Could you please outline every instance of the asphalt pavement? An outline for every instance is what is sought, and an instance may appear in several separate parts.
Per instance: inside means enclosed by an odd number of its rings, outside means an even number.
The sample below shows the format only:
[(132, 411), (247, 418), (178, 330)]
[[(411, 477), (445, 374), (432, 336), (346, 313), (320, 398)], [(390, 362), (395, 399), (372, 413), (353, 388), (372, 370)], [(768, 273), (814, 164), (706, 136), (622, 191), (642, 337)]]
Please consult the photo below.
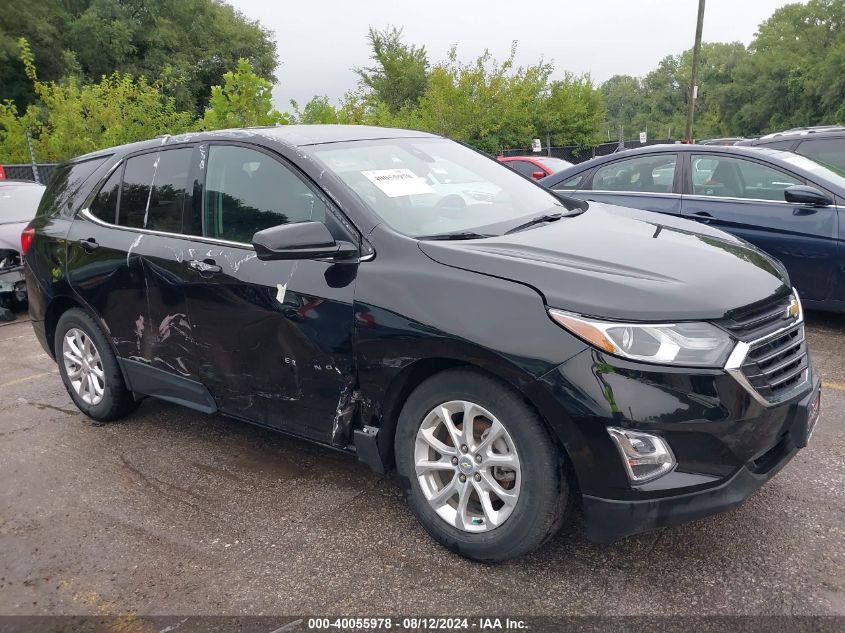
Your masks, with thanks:
[(0, 326), (0, 615), (53, 614), (433, 615), (464, 614), (578, 615), (583, 614), (845, 615), (845, 316), (809, 315), (808, 335), (813, 361), (825, 384), (822, 415), (811, 443), (783, 471), (741, 507), (726, 514), (601, 546), (588, 543), (576, 515), (545, 548), (521, 560), (485, 566), (457, 557), (432, 541), (409, 513), (394, 475), (375, 475), (355, 458), (232, 420), (148, 399), (126, 421), (96, 426), (75, 408), (60, 382), (55, 363), (41, 350), (26, 320)]

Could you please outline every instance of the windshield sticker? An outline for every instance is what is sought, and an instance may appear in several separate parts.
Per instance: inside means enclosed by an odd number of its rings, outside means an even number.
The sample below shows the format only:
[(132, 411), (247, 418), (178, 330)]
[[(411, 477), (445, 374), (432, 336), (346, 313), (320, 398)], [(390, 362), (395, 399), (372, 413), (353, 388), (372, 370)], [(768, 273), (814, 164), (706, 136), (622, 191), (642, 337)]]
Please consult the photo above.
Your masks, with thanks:
[(424, 179), (417, 176), (408, 168), (397, 168), (395, 169), (367, 170), (361, 172), (364, 176), (380, 189), (387, 197), (394, 197), (434, 193), (433, 189)]

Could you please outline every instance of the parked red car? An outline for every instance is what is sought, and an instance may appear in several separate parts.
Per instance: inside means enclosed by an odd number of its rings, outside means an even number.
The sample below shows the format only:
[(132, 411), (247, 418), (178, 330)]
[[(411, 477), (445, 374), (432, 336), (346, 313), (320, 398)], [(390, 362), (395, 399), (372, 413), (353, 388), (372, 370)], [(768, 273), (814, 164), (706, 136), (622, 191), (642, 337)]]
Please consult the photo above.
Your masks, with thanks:
[(498, 160), (519, 173), (537, 180), (562, 170), (573, 166), (573, 163), (567, 161), (562, 159), (549, 156), (497, 156)]

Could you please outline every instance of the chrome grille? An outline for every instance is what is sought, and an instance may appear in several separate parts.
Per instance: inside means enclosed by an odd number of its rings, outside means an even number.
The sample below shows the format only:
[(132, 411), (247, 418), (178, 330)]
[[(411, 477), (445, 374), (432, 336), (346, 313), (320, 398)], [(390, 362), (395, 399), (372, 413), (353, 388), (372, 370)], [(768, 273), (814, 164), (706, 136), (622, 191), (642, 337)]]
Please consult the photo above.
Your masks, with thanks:
[(766, 402), (773, 403), (782, 400), (806, 380), (809, 363), (803, 320), (790, 315), (788, 311), (792, 296), (781, 300), (737, 314), (720, 323), (747, 345), (747, 351), (739, 369), (750, 387)]
[(780, 396), (791, 391), (795, 387), (804, 382), (806, 370), (809, 366), (803, 323), (799, 324), (773, 337), (752, 343), (741, 369), (743, 373), (754, 388), (765, 398), (770, 401), (778, 400)]

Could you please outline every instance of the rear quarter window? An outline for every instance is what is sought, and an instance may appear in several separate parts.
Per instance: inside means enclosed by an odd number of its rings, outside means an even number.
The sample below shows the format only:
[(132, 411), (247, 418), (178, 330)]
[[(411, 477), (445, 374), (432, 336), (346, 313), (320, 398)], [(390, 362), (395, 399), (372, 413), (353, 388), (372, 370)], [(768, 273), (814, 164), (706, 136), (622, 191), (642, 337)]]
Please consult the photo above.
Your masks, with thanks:
[(103, 165), (109, 155), (89, 159), (64, 163), (57, 167), (41, 201), (38, 210), (38, 215), (45, 215), (50, 217), (59, 215), (69, 217), (75, 213), (79, 204), (86, 198), (89, 191), (96, 183), (90, 178), (99, 167)]

